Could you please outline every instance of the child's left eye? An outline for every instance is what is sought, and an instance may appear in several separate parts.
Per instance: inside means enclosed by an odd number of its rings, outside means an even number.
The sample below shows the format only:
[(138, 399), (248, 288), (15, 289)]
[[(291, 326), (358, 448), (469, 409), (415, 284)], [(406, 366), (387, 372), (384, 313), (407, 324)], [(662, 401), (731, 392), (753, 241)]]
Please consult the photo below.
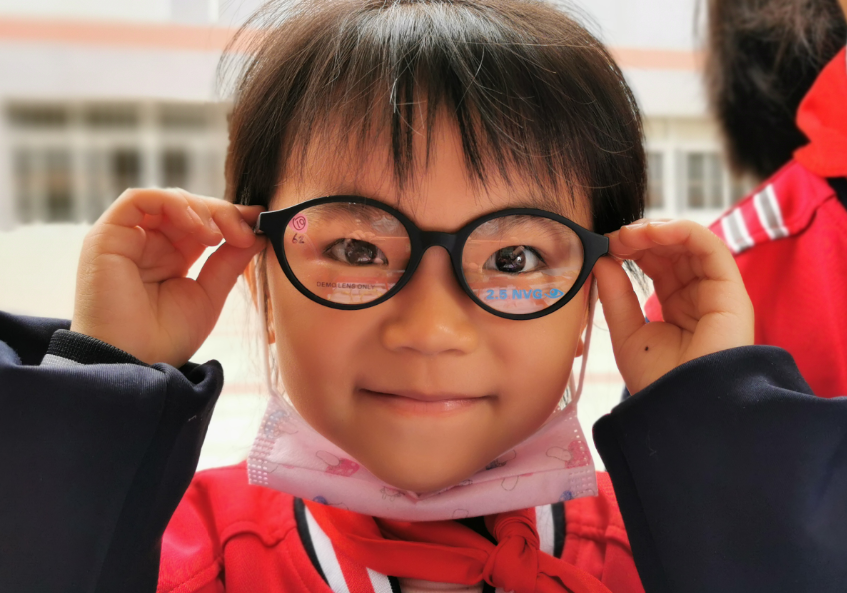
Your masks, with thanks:
[(500, 272), (513, 274), (534, 271), (545, 263), (538, 253), (530, 247), (522, 245), (517, 246), (512, 246), (500, 249), (491, 255), (483, 265), (483, 269), (490, 270), (495, 270)]

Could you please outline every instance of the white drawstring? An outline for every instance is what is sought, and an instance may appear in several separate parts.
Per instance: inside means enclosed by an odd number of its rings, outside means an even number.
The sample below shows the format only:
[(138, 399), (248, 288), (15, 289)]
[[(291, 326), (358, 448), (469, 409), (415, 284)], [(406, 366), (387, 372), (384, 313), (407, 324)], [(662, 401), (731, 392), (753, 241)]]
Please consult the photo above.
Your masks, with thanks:
[[(592, 334), (593, 324), (593, 320), (596, 308), (598, 289), (596, 279), (592, 279), (592, 283), (589, 293), (589, 301), (588, 318), (581, 366), (577, 388), (573, 394), (572, 401), (578, 401), (582, 391), (587, 368), (589, 349)], [(573, 383), (573, 373), (570, 382)]]

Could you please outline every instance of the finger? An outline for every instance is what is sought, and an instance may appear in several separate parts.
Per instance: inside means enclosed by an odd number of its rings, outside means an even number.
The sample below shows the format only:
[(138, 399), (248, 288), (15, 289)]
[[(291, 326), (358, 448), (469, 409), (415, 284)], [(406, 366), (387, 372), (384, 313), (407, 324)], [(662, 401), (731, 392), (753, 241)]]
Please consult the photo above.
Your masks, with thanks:
[(652, 280), (654, 290), (661, 301), (669, 295), (679, 290), (694, 278), (690, 265), (691, 258), (678, 258), (676, 262), (671, 258), (659, 255), (648, 250), (640, 252), (637, 260), (633, 260), (644, 273)]
[(678, 290), (693, 281), (703, 278), (702, 265), (697, 257), (689, 257), (684, 254), (677, 254), (673, 257), (658, 254), (653, 250), (643, 250), (630, 258), (652, 281), (655, 292), (660, 299)]
[(607, 257), (602, 257), (596, 263), (593, 271), (597, 279), (600, 300), (603, 306), (603, 310), (609, 329), (614, 351), (618, 353), (628, 339), (646, 323), (635, 292), (628, 276), (620, 264)]
[(146, 230), (136, 226), (128, 227), (117, 225), (110, 227), (103, 225), (97, 226), (85, 237), (78, 274), (89, 273), (88, 266), (97, 260), (97, 256), (105, 254), (117, 255), (126, 258), (137, 265), (142, 258), (147, 238)]
[[(638, 261), (645, 250), (676, 260), (680, 257), (695, 257), (700, 260), (699, 265), (703, 276), (715, 280), (736, 280), (739, 274), (730, 251), (716, 235), (704, 227), (690, 221), (679, 220), (670, 222), (656, 221), (636, 226), (623, 227), (614, 237), (610, 236), (610, 253)], [(627, 255), (619, 255), (618, 251)]]
[(179, 188), (168, 190), (183, 195), (188, 202), (192, 210), (197, 213), (204, 225), (217, 237), (217, 242), (213, 244), (216, 245), (224, 238), (218, 225), (213, 216), (212, 209), (212, 203), (217, 202), (226, 203), (216, 199), (204, 196), (196, 195)]
[(631, 229), (622, 229), (615, 241), (625, 251), (637, 250), (633, 257), (648, 276), (653, 279), (657, 296), (662, 304), (666, 319), (681, 327), (689, 329), (701, 319), (710, 314), (730, 315), (746, 318), (748, 298), (738, 268), (729, 250), (718, 237), (706, 228), (689, 221), (676, 221), (671, 223), (641, 225)]
[[(182, 190), (174, 190), (181, 192), (209, 227), (219, 232), (224, 240), (238, 247), (245, 248), (253, 245), (255, 236), (253, 226), (260, 213), (265, 209), (261, 206), (247, 206), (237, 205), (215, 198), (190, 194)], [(181, 230), (171, 225), (163, 226), (163, 232), (175, 242), (182, 240), (186, 236)]]
[(241, 214), (246, 223), (250, 226), (252, 230), (256, 223), (260, 214), (266, 210), (265, 206), (251, 205), (242, 205), (238, 204), (234, 206)]
[[(256, 237), (253, 230), (253, 225), (260, 212), (264, 210), (261, 206), (241, 207), (220, 200), (212, 199), (211, 208), (212, 216), (220, 228), (225, 240), (237, 247), (246, 248), (252, 246)], [(245, 214), (250, 220), (245, 219)]]
[[(220, 232), (206, 225), (200, 215), (186, 197), (186, 193), (173, 190), (147, 189), (130, 189), (125, 191), (101, 217), (97, 224), (129, 227), (144, 226), (149, 217), (154, 226), (160, 228), (168, 223), (185, 235), (194, 234), (198, 241), (206, 245), (217, 245), (221, 238)], [(167, 221), (162, 221), (158, 217), (165, 217)]]
[(216, 313), (220, 313), (228, 295), (240, 275), (254, 256), (265, 247), (266, 242), (265, 238), (257, 237), (253, 245), (247, 248), (240, 248), (226, 242), (214, 252), (208, 259), (197, 278), (197, 283), (206, 293)]

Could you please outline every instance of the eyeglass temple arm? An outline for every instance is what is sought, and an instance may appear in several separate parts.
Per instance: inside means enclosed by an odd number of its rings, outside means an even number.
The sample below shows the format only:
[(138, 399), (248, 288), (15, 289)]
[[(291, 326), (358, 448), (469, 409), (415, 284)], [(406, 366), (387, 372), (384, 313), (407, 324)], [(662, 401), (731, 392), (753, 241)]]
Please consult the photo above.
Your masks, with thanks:
[(261, 227), (262, 217), (265, 213), (261, 212), (257, 218), (256, 222), (253, 227), (253, 231), (254, 235), (265, 235), (265, 234)]

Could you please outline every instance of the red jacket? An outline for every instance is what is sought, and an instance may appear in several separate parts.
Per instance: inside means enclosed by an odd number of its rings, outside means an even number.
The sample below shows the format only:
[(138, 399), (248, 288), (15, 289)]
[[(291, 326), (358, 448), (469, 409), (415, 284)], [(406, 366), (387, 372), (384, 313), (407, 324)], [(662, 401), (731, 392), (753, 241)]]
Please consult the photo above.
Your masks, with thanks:
[[(342, 577), (352, 593), (392, 590), (391, 578), (355, 565), (335, 552), (323, 533), (309, 517), (305, 506), (290, 495), (247, 483), (246, 467), (242, 464), (201, 472), (196, 475), (169, 524), (163, 539), (158, 592), (242, 593), (319, 593), (342, 589), (344, 585), (333, 587)], [(598, 578), (614, 593), (644, 592), (635, 568), (625, 530), (608, 475), (598, 472), (599, 496), (564, 502), (564, 517), (555, 511), (546, 516), (564, 538), (561, 555), (564, 560)], [(538, 517), (539, 533), (544, 530)]]
[[(780, 346), (791, 353), (804, 377), (817, 395), (829, 397), (847, 394), (847, 198), (843, 204), (828, 179), (847, 177), (847, 50), (842, 50), (822, 72), (798, 110), (798, 125), (810, 139), (810, 144), (795, 152), (795, 158), (748, 196), (728, 211), (710, 227), (732, 250), (755, 308), (755, 344)], [(661, 308), (654, 294), (645, 306), (649, 320), (662, 320)]]

